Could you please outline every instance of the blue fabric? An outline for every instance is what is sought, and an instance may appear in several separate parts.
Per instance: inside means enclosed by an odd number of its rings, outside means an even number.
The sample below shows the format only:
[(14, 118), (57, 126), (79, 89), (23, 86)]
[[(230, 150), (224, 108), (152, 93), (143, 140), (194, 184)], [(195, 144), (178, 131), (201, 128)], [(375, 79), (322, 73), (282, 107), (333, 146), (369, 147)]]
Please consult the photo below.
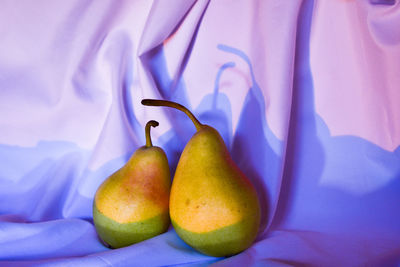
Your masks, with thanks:
[[(23, 266), (41, 265), (60, 266), (267, 266), (398, 266), (400, 262), (400, 100), (400, 39), (398, 35), (400, 11), (398, 1), (255, 1), (173, 1), (92, 2), (70, 1), (63, 3), (42, 0), (38, 2), (3, 2), (0, 13), (0, 130), (0, 266)], [(256, 187), (262, 209), (261, 228), (255, 243), (242, 253), (228, 258), (215, 258), (198, 253), (179, 238), (172, 227), (166, 233), (128, 247), (112, 250), (99, 241), (92, 220), (92, 203), (97, 187), (111, 174), (123, 165), (137, 148), (144, 144), (144, 126), (150, 118), (159, 121), (161, 126), (152, 129), (153, 143), (165, 150), (173, 174), (185, 144), (196, 130), (184, 114), (170, 109), (143, 107), (139, 101), (144, 98), (175, 100), (191, 109), (201, 122), (211, 125), (220, 132), (234, 160)]]

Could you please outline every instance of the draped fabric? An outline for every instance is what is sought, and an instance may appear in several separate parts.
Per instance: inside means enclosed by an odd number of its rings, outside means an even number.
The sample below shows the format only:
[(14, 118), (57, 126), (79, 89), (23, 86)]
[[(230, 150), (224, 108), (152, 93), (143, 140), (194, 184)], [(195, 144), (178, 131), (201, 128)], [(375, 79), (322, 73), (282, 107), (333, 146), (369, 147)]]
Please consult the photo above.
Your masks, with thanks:
[[(103, 266), (163, 266), (167, 265), (214, 266), (395, 266), (400, 264), (400, 3), (396, 0), (349, 0), (321, 1), (315, 0), (217, 1), (195, 0), (157, 1), (98, 1), (2, 0), (0, 8), (0, 265)], [(97, 188), (107, 177), (123, 165), (137, 148), (145, 144), (144, 125), (151, 119), (159, 120), (160, 126), (152, 129), (153, 144), (165, 149), (173, 175), (182, 149), (196, 130), (184, 113), (166, 108), (143, 107), (140, 102), (143, 97), (170, 100), (187, 106), (202, 122), (212, 126), (220, 132), (234, 160), (256, 187), (262, 210), (260, 231), (254, 244), (242, 253), (228, 258), (217, 258), (201, 254), (183, 242), (171, 226), (166, 233), (128, 247), (111, 250), (99, 241), (92, 220), (92, 202)]]

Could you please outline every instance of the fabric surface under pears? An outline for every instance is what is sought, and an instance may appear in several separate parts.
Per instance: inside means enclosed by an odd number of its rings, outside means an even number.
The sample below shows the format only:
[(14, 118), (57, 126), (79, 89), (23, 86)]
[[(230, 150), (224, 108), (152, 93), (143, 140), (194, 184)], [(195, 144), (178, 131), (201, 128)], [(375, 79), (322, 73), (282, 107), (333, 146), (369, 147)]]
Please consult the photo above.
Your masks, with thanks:
[[(396, 0), (350, 0), (324, 1), (310, 0), (222, 1), (190, 0), (168, 1), (49, 1), (6, 1), (1, 2), (0, 18), (0, 265), (147, 266), (179, 265), (184, 266), (359, 266), (398, 266), (400, 262), (400, 2)], [(144, 98), (172, 100), (186, 106), (204, 123), (213, 126), (222, 136), (235, 162), (256, 187), (261, 203), (261, 228), (255, 243), (243, 253), (227, 258), (205, 256), (183, 242), (171, 226), (166, 233), (131, 246), (113, 250), (106, 247), (98, 240), (92, 219), (92, 202), (97, 188), (107, 177), (122, 166), (136, 149), (145, 143), (144, 126), (148, 120), (156, 120), (161, 124), (152, 131), (153, 144), (165, 150), (173, 176), (182, 149), (196, 130), (185, 114), (169, 109), (143, 107), (139, 102)]]

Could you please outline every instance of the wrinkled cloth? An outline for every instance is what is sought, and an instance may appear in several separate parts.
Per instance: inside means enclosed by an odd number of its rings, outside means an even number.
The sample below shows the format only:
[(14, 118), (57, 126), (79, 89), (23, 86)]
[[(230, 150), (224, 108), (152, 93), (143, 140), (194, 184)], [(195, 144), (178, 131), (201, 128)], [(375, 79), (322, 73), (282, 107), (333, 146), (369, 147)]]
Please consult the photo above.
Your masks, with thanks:
[[(4, 0), (0, 7), (0, 265), (99, 266), (291, 266), (400, 266), (400, 2), (396, 0), (278, 1), (208, 1), (204, 0), (154, 1), (49, 1), (18, 1)], [(128, 247), (112, 250), (99, 241), (92, 220), (92, 203), (97, 187), (111, 174), (123, 165), (137, 148), (145, 144), (144, 125), (151, 119), (159, 120), (160, 126), (152, 129), (153, 144), (162, 147), (166, 153), (173, 174), (185, 144), (195, 132), (194, 126), (183, 113), (167, 108), (141, 106), (142, 98), (166, 99), (185, 105), (204, 123), (211, 125), (220, 132), (234, 160), (256, 187), (262, 210), (260, 233), (253, 245), (240, 254), (225, 258), (210, 257), (196, 251), (182, 241), (171, 226), (166, 233)]]

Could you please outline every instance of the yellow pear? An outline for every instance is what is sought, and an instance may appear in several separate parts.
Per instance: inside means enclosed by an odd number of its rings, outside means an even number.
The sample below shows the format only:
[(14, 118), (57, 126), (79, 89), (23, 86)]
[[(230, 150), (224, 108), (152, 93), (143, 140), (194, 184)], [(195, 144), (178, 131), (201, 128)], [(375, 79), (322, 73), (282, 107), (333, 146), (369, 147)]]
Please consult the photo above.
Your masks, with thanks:
[(147, 239), (153, 237), (166, 231), (170, 225), (169, 212), (169, 196), (171, 184), (171, 179), (167, 157), (162, 149), (152, 145), (150, 134), (150, 126), (157, 127), (159, 122), (153, 121), (149, 121), (146, 125), (145, 131), (146, 137), (146, 145), (137, 149), (125, 165), (114, 173), (101, 184), (95, 195), (93, 206), (93, 219), (98, 234), (102, 240), (114, 248), (124, 247)]
[(190, 111), (183, 106), (174, 102), (161, 100), (144, 99), (141, 104), (149, 106), (166, 106), (175, 108), (186, 113), (193, 122), (197, 131), (186, 145), (179, 160), (172, 184), (170, 196), (170, 213), (171, 221), (178, 235), (187, 243), (202, 253), (214, 256), (227, 256), (239, 253), (249, 247), (254, 241), (257, 235), (260, 223), (260, 205), (255, 188), (249, 180), (233, 161), (221, 136), (214, 128), (200, 123)]

